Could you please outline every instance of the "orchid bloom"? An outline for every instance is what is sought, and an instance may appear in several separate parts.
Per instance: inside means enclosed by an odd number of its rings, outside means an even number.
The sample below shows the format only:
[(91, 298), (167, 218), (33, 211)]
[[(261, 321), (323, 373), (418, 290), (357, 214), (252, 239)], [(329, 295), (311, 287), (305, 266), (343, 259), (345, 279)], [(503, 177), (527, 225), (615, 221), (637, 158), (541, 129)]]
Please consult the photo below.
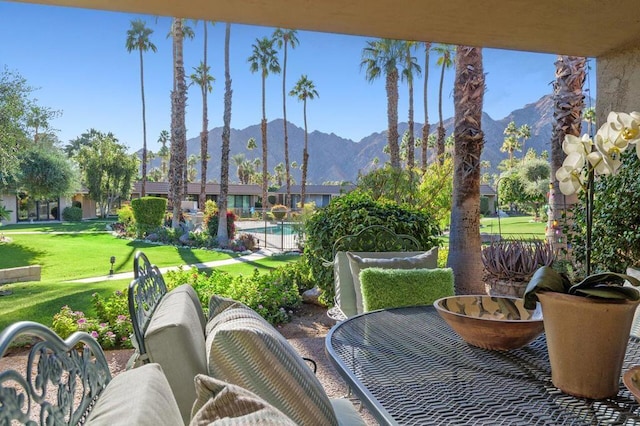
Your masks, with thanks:
[[(556, 178), (559, 183), (559, 190), (565, 195), (570, 195), (576, 192), (583, 187), (586, 179), (585, 172), (584, 174), (585, 157), (581, 151), (573, 151), (564, 159), (563, 166), (556, 171)], [(574, 137), (576, 140), (580, 140), (578, 138)]]
[(640, 141), (640, 113), (634, 111), (629, 114), (623, 113), (610, 112), (607, 119), (607, 124), (616, 132), (617, 140), (613, 142), (616, 144), (622, 143), (629, 144), (629, 143), (634, 144)]
[(581, 156), (586, 157), (592, 150), (593, 143), (588, 135), (586, 134), (579, 138), (573, 135), (565, 135), (562, 147), (564, 152), (568, 155), (574, 152), (581, 154)]

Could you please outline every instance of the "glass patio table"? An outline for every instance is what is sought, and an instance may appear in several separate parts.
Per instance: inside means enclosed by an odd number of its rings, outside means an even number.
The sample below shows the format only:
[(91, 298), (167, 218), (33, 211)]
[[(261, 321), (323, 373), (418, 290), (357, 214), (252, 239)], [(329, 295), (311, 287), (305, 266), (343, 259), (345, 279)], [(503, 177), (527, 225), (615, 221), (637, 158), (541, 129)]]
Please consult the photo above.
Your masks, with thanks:
[[(335, 325), (326, 336), (326, 350), (330, 360), (355, 394), (381, 424), (448, 425), (640, 425), (640, 407), (621, 381), (619, 394), (612, 398), (598, 401), (578, 398), (565, 394), (553, 386), (544, 333), (524, 348), (504, 352), (487, 350), (468, 345), (443, 321), (432, 306), (422, 306), (375, 311), (350, 318)], [(631, 336), (622, 372), (640, 363), (640, 339)]]

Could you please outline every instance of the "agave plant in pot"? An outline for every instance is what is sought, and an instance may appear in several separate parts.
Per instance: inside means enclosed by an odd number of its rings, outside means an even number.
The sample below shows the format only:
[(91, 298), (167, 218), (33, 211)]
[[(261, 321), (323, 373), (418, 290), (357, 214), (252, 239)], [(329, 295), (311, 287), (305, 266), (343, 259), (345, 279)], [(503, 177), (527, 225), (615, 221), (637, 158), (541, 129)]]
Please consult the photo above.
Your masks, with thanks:
[(593, 198), (593, 183), (596, 176), (614, 174), (621, 165), (620, 154), (632, 144), (636, 144), (637, 153), (640, 158), (640, 113), (623, 114), (611, 112), (605, 124), (598, 131), (593, 142), (587, 135), (580, 138), (568, 135), (562, 146), (567, 156), (562, 166), (556, 174), (561, 191), (566, 195), (582, 190), (586, 191), (586, 279), (574, 284), (564, 275), (547, 266), (543, 266), (535, 272), (525, 291), (525, 307), (535, 307), (537, 300), (541, 303), (553, 384), (564, 392), (576, 396), (598, 399), (609, 397), (618, 393), (622, 365), (636, 308), (640, 302), (640, 294), (635, 288), (622, 285), (626, 281), (635, 286), (640, 286), (640, 281), (630, 276), (611, 272), (590, 274), (591, 225)]

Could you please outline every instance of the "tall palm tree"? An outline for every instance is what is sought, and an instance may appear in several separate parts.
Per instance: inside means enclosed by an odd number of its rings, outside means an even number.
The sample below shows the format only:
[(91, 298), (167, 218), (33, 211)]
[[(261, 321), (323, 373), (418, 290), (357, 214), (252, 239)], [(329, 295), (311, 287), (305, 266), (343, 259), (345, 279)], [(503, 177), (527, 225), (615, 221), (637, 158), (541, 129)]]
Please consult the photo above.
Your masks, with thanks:
[(172, 110), (171, 115), (171, 132), (170, 187), (172, 198), (172, 207), (173, 211), (172, 228), (178, 229), (181, 210), (181, 202), (185, 194), (186, 182), (186, 135), (185, 112), (187, 97), (187, 87), (184, 68), (183, 45), (184, 36), (183, 19), (173, 17), (171, 33), (173, 41), (173, 66), (174, 86), (171, 95)]
[(482, 49), (466, 46), (459, 46), (456, 59), (454, 91), (455, 123), (454, 133), (455, 141), (453, 196), (451, 215), (450, 245), (447, 265), (453, 269), (456, 294), (481, 294), (485, 292), (483, 281), (477, 278), (484, 274), (481, 260), (481, 244), (479, 227), (480, 195), (480, 160), (484, 143), (484, 135), (481, 128), (481, 121), (485, 80), (483, 69)]
[(403, 42), (398, 40), (383, 39), (373, 41), (369, 41), (363, 50), (362, 54), (361, 67), (366, 69), (366, 78), (370, 83), (384, 74), (386, 77), (386, 83), (388, 128), (387, 135), (391, 166), (396, 169), (400, 169), (399, 143), (398, 126), (398, 82), (399, 78), (398, 69), (398, 63), (402, 61), (404, 57)]
[(553, 86), (554, 119), (551, 141), (549, 207), (548, 223), (546, 235), (547, 241), (559, 253), (566, 253), (567, 248), (566, 237), (562, 231), (570, 226), (572, 219), (572, 207), (577, 201), (577, 195), (565, 196), (560, 192), (558, 182), (556, 178), (556, 171), (561, 167), (566, 156), (562, 148), (565, 135), (569, 134), (579, 137), (581, 133), (581, 116), (584, 105), (583, 86), (585, 79), (586, 58), (573, 56), (558, 56), (556, 63), (556, 76)]
[(305, 133), (303, 155), (301, 189), (301, 199), (300, 203), (302, 208), (304, 207), (306, 192), (306, 185), (308, 165), (309, 156), (308, 151), (308, 138), (307, 115), (307, 100), (312, 100), (319, 95), (312, 80), (309, 80), (306, 75), (302, 75), (294, 87), (290, 92), (290, 96), (296, 96), (299, 100), (303, 101), (303, 107), (304, 127)]
[(206, 192), (207, 170), (209, 157), (208, 152), (208, 117), (207, 94), (212, 92), (212, 83), (216, 80), (210, 74), (210, 68), (207, 63), (208, 27), (208, 21), (203, 21), (204, 31), (203, 36), (204, 40), (203, 45), (203, 60), (190, 76), (191, 83), (199, 86), (201, 90), (202, 100), (202, 129), (200, 135), (201, 149), (200, 153), (201, 163), (201, 174), (199, 200), (199, 208), (203, 211), (206, 200)]
[(169, 160), (170, 156), (170, 152), (168, 148), (167, 149), (167, 144), (170, 140), (170, 133), (166, 130), (162, 130), (159, 136), (158, 141), (161, 145), (161, 149), (157, 152), (161, 160), (161, 169), (162, 179), (168, 179), (167, 172), (167, 164)]
[(282, 71), (283, 75), (282, 86), (283, 110), (284, 136), (284, 148), (286, 180), (286, 191), (285, 205), (289, 206), (291, 199), (291, 180), (289, 160), (288, 137), (286, 107), (286, 81), (287, 59), (287, 48), (289, 44), (293, 50), (299, 43), (297, 36), (297, 31), (295, 30), (277, 28), (274, 32), (273, 35), (279, 49), (283, 49), (283, 64)]
[(521, 147), (523, 154), (522, 156), (524, 161), (524, 159), (526, 155), (526, 150), (525, 148), (526, 142), (531, 136), (531, 128), (528, 124), (524, 124), (519, 127), (518, 132), (518, 136), (522, 141)]
[(218, 200), (219, 215), (217, 241), (220, 247), (227, 247), (229, 237), (227, 229), (227, 220), (226, 216), (229, 178), (230, 129), (231, 123), (232, 94), (229, 59), (230, 43), (230, 34), (231, 24), (226, 22), (225, 33), (225, 47), (224, 54), (225, 82), (224, 105), (222, 138), (221, 161), (220, 196)]
[(252, 45), (253, 53), (248, 59), (250, 66), (250, 71), (253, 73), (260, 71), (262, 84), (262, 119), (261, 123), (262, 143), (262, 168), (263, 172), (262, 181), (262, 195), (263, 215), (266, 219), (268, 179), (267, 156), (267, 128), (266, 109), (265, 102), (266, 96), (265, 85), (267, 76), (271, 73), (277, 74), (281, 71), (277, 56), (277, 53), (273, 46), (275, 40), (264, 37), (261, 39), (256, 39), (256, 43)]
[(444, 151), (445, 129), (444, 129), (442, 108), (443, 94), (443, 85), (445, 70), (453, 65), (454, 47), (450, 45), (441, 44), (434, 47), (433, 50), (440, 55), (437, 60), (437, 65), (441, 65), (441, 71), (439, 87), (439, 125), (437, 133), (437, 156), (438, 160), (442, 165)]
[(151, 51), (156, 53), (157, 47), (148, 39), (153, 32), (153, 30), (147, 27), (144, 21), (138, 19), (131, 21), (131, 27), (127, 31), (126, 48), (129, 53), (135, 50), (139, 51), (141, 92), (142, 106), (143, 140), (142, 167), (142, 175), (141, 196), (146, 196), (147, 167), (147, 152), (146, 129), (146, 110), (144, 88), (144, 79), (143, 52)]
[(417, 43), (412, 41), (406, 41), (404, 44), (404, 62), (402, 70), (402, 79), (407, 81), (409, 93), (408, 129), (407, 150), (407, 169), (412, 170), (415, 164), (414, 158), (415, 147), (414, 124), (414, 103), (413, 80), (414, 74), (418, 75), (421, 73), (421, 69), (417, 62), (417, 59), (411, 54), (417, 45)]
[(431, 46), (431, 42), (424, 42), (425, 54), (424, 77), (423, 99), (424, 117), (424, 123), (422, 129), (422, 139), (421, 164), (422, 172), (425, 173), (427, 168), (428, 155), (428, 141), (430, 130), (428, 111), (428, 85), (429, 65), (429, 61)]

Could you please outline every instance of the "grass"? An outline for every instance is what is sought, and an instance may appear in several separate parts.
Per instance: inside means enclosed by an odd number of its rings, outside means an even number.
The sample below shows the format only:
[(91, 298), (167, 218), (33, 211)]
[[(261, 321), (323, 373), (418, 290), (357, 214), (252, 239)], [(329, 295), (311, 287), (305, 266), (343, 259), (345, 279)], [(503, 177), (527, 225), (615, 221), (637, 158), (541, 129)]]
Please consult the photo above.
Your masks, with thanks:
[[(123, 291), (128, 287), (130, 279), (105, 281), (93, 283), (70, 283), (65, 281), (88, 277), (107, 275), (111, 266), (109, 260), (111, 256), (116, 256), (115, 273), (132, 271), (133, 257), (137, 250), (143, 250), (154, 264), (160, 267), (199, 263), (232, 258), (238, 256), (209, 250), (179, 248), (117, 238), (104, 231), (107, 221), (87, 221), (78, 223), (24, 224), (3, 226), (0, 231), (14, 242), (0, 245), (0, 269), (35, 264), (42, 265), (42, 281), (36, 282), (7, 284), (2, 286), (2, 290), (10, 290), (12, 295), (0, 297), (0, 330), (15, 321), (30, 320), (51, 326), (53, 315), (57, 313), (63, 305), (68, 305), (74, 310), (79, 310), (94, 316), (91, 295), (96, 292), (105, 297), (118, 290)], [(297, 260), (298, 256), (278, 256), (218, 267), (233, 275), (250, 275), (256, 267), (260, 271), (268, 271), (286, 263)]]
[(546, 222), (535, 222), (532, 216), (515, 216), (517, 217), (491, 218), (482, 218), (480, 232), (496, 234), (501, 233), (502, 236), (513, 237), (534, 237), (544, 239), (545, 237), (545, 232)]

